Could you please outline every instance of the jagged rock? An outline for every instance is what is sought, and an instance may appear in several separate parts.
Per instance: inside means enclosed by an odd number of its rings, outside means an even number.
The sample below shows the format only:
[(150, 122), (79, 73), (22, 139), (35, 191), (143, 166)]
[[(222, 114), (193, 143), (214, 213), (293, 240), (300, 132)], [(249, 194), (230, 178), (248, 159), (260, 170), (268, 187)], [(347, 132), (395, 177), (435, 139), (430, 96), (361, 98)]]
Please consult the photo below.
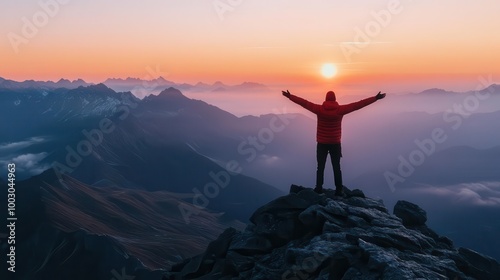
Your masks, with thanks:
[(305, 188), (305, 187), (292, 184), (290, 188), (289, 194), (290, 193), (298, 193), (303, 190), (307, 190), (309, 188)]
[(232, 228), (228, 228), (214, 241), (211, 242), (208, 246), (205, 255), (212, 256), (216, 258), (221, 258), (225, 256), (233, 238), (236, 234), (237, 233), (236, 229)]
[(465, 248), (459, 248), (458, 252), (461, 257), (465, 259), (465, 263), (462, 263), (465, 269), (470, 272), (473, 277), (479, 279), (497, 279), (500, 275), (500, 268), (497, 261), (491, 258), (469, 249)]
[(417, 205), (403, 200), (399, 200), (396, 204), (393, 211), (394, 215), (402, 219), (405, 226), (417, 226), (424, 225), (427, 220), (426, 212)]
[(233, 239), (229, 247), (229, 250), (234, 251), (242, 255), (249, 256), (259, 254), (263, 254), (269, 252), (273, 249), (273, 245), (270, 240), (263, 236), (256, 235), (250, 232), (246, 232), (245, 234), (239, 235)]
[(348, 197), (356, 197), (365, 198), (365, 195), (362, 190), (356, 189), (352, 190), (347, 196)]
[(347, 200), (348, 204), (365, 208), (372, 208), (376, 209), (385, 213), (388, 213), (387, 209), (383, 203), (382, 201), (376, 200), (369, 198), (351, 197)]
[(346, 217), (348, 214), (349, 213), (345, 210), (347, 209), (346, 204), (335, 201), (330, 200), (326, 205), (324, 208), (327, 212), (333, 215), (344, 217)]
[(425, 211), (410, 202), (398, 202), (393, 215), (389, 214), (382, 202), (357, 195), (352, 195), (353, 191), (347, 191), (345, 197), (335, 197), (327, 191), (321, 196), (309, 189), (292, 185), (289, 195), (277, 199), (258, 209), (252, 216), (250, 225), (242, 233), (229, 228), (215, 241), (211, 243), (205, 253), (174, 266), (164, 279), (299, 279), (370, 279), (497, 279), (500, 274), (500, 264), (495, 260), (468, 249), (455, 249), (448, 238), (440, 236), (425, 225), (426, 217)]
[(311, 229), (314, 229), (314, 231), (319, 231), (317, 230), (322, 229), (325, 222), (328, 218), (329, 214), (325, 211), (323, 206), (319, 205), (314, 205), (310, 207), (301, 212), (298, 217), (300, 222), (305, 226)]
[(253, 268), (254, 264), (254, 262), (252, 258), (247, 256), (242, 255), (234, 251), (229, 251), (225, 260), (225, 266), (223, 271), (225, 275), (238, 275), (238, 274), (249, 270)]
[(304, 233), (307, 229), (303, 227), (305, 225), (299, 221), (299, 214), (310, 206), (319, 203), (324, 203), (326, 198), (315, 193), (310, 189), (305, 190), (301, 190), (298, 194), (292, 193), (274, 200), (258, 209), (255, 212), (251, 217), (250, 220), (255, 226), (251, 229), (254, 234), (267, 237), (274, 246), (279, 246), (284, 244), (288, 241), (296, 238)]

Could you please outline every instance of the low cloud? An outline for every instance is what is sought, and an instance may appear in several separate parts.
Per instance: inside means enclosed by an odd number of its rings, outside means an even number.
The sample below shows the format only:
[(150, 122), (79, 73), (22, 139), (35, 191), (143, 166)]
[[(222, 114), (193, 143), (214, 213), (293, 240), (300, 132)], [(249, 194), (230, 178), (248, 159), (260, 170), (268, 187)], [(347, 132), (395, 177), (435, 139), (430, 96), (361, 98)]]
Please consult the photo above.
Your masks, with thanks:
[(270, 165), (277, 164), (281, 159), (277, 156), (270, 155), (264, 154), (259, 156), (259, 160), (263, 162), (268, 165)]
[(43, 137), (33, 137), (26, 140), (16, 142), (4, 143), (0, 143), (0, 152), (4, 153), (7, 152), (13, 152), (30, 146), (31, 145), (43, 142), (47, 140)]
[(422, 186), (414, 190), (416, 192), (420, 194), (432, 195), (447, 198), (458, 204), (466, 204), (480, 206), (489, 206), (500, 207), (500, 182), (481, 182), (479, 183), (465, 183), (454, 185), (437, 187), (431, 186)]
[(49, 168), (50, 168), (50, 164), (42, 164), (41, 161), (47, 157), (48, 153), (43, 152), (41, 153), (33, 154), (31, 153), (19, 155), (13, 158), (6, 160), (0, 160), (1, 165), (6, 166), (9, 164), (14, 163), (16, 166), (16, 170), (19, 171), (28, 173), (31, 175), (35, 175), (40, 173)]

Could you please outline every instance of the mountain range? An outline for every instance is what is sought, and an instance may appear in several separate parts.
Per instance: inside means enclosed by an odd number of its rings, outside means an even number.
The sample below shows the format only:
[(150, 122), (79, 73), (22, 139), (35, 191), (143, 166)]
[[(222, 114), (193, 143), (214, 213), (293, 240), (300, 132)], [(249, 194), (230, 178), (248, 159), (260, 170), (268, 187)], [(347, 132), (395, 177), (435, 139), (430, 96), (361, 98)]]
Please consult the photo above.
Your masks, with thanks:
[[(315, 167), (314, 154), (315, 121), (308, 116), (285, 113), (238, 117), (205, 102), (188, 98), (174, 87), (167, 87), (158, 94), (139, 99), (131, 92), (117, 92), (103, 83), (72, 88), (39, 86), (0, 87), (0, 119), (12, 120), (0, 123), (0, 130), (10, 132), (0, 134), (0, 167), (15, 161), (20, 195), (24, 224), (19, 231), (26, 247), (20, 245), (20, 253), (37, 256), (27, 261), (27, 267), (37, 267), (40, 273), (52, 274), (62, 259), (68, 259), (65, 274), (82, 263), (106, 263), (89, 277), (104, 275), (104, 279), (115, 278), (122, 268), (138, 277), (160, 277), (174, 262), (198, 254), (228, 226), (239, 228), (248, 221), (255, 209), (284, 194), (283, 186), (292, 181), (311, 186)], [(439, 232), (451, 237), (457, 244), (500, 258), (495, 232), (500, 228), (495, 200), (500, 179), (494, 167), (498, 165), (497, 126), (498, 112), (480, 111), (495, 104), (497, 98), (493, 94), (488, 103), (481, 103), (477, 112), (463, 118), (459, 129), (453, 130), (440, 113), (415, 112), (389, 113), (384, 107), (392, 104), (380, 103), (347, 117), (344, 123), (343, 168), (347, 184), (362, 187), (373, 197), (383, 198), (390, 207), (402, 198), (424, 205), (430, 214), (428, 223)], [(436, 150), (394, 193), (390, 193), (382, 173), (398, 167), (398, 155), (406, 156), (415, 149), (415, 139), (425, 140), (436, 127), (445, 128), (449, 140), (436, 146)], [(410, 95), (408, 100), (435, 99), (435, 94)], [(36, 252), (30, 245), (45, 239), (50, 241)], [(219, 88), (222, 83), (211, 85), (197, 84), (201, 87)], [(457, 102), (462, 102), (468, 95), (455, 95)], [(181, 235), (186, 237), (186, 243), (180, 242)], [(92, 261), (90, 256), (103, 255)], [(332, 180), (327, 171), (326, 181)], [(130, 80), (131, 85), (141, 80)]]
[[(3, 113), (20, 115), (17, 121), (28, 123), (20, 127), (14, 123), (7, 123), (1, 128), (12, 132), (7, 140), (20, 139), (24, 140), (0, 147), (5, 153), (1, 160), (5, 162), (9, 159), (17, 163), (19, 176), (26, 178), (45, 168), (53, 167), (62, 173), (67, 173), (88, 184), (98, 184), (103, 181), (107, 184), (129, 188), (142, 188), (150, 191), (163, 190), (178, 192), (193, 192), (194, 188), (203, 190), (206, 185), (220, 178), (227, 180), (227, 188), (213, 200), (211, 208), (224, 211), (229, 215), (243, 219), (250, 214), (252, 207), (242, 207), (248, 202), (259, 204), (274, 196), (279, 195), (280, 191), (271, 186), (240, 174), (230, 174), (225, 171), (225, 165), (221, 166), (203, 155), (193, 150), (192, 146), (202, 146), (207, 142), (219, 140), (222, 146), (230, 137), (237, 137), (231, 129), (229, 133), (221, 133), (232, 127), (237, 127), (238, 118), (204, 102), (188, 99), (177, 90), (172, 88), (163, 91), (160, 95), (147, 97), (139, 103), (128, 93), (118, 94), (102, 84), (82, 88), (52, 92), (44, 96), (35, 92), (22, 95), (7, 92), (1, 95)], [(111, 132), (100, 129), (103, 120), (113, 128)], [(261, 195), (250, 200), (250, 193), (258, 191)], [(20, 104), (9, 102), (17, 98), (21, 99)], [(40, 100), (33, 99), (35, 95), (40, 95)], [(185, 179), (186, 172), (192, 175)], [(61, 94), (68, 98), (60, 98)], [(245, 187), (251, 185), (252, 189)]]
[[(270, 89), (266, 85), (254, 82), (245, 82), (235, 85), (227, 85), (218, 80), (212, 84), (208, 84), (200, 82), (195, 84), (179, 83), (167, 80), (161, 76), (157, 78), (149, 80), (129, 77), (125, 79), (119, 78), (109, 78), (101, 83), (118, 92), (131, 92), (142, 98), (150, 94), (157, 94), (166, 88), (173, 87), (182, 90), (197, 92), (227, 92), (250, 91), (265, 91)], [(62, 88), (71, 89), (75, 89), (79, 87), (87, 87), (95, 84), (88, 83), (81, 79), (71, 81), (67, 79), (61, 79), (57, 82), (51, 81), (41, 81), (29, 80), (18, 82), (13, 80), (5, 79), (0, 77), (0, 88), (16, 90), (23, 89), (33, 89), (37, 88), (45, 90)]]
[(86, 86), (90, 85), (90, 84), (81, 79), (71, 81), (67, 79), (61, 79), (57, 82), (49, 81), (43, 81), (27, 80), (20, 82), (2, 78), (0, 76), (0, 87), (6, 89), (14, 89), (37, 88), (53, 89), (60, 88), (76, 88), (80, 86)]

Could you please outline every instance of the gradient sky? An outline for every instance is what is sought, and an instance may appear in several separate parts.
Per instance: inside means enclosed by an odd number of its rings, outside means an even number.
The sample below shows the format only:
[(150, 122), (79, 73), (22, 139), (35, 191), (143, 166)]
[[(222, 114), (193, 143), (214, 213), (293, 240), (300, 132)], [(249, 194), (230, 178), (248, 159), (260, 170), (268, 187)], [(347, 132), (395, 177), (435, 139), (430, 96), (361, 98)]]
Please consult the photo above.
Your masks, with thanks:
[[(230, 84), (252, 81), (278, 85), (301, 84), (335, 85), (343, 88), (381, 86), (398, 91), (408, 91), (432, 87), (452, 89), (473, 89), (479, 84), (478, 76), (492, 75), (494, 79), (500, 77), (500, 34), (498, 36), (500, 0), (459, 1), (455, 0), (385, 1), (357, 0), (352, 1), (250, 0), (195, 1), (191, 0), (109, 0), (95, 1), (61, 0), (56, 12), (32, 36), (16, 47), (11, 43), (13, 34), (23, 37), (24, 18), (33, 23), (33, 16), (43, 23), (41, 3), (58, 3), (57, 0), (36, 0), (0, 1), (0, 35), (0, 77), (18, 80), (50, 80), (81, 78), (89, 82), (101, 82), (110, 77), (152, 77), (147, 68), (158, 68), (168, 80), (192, 83), (200, 81), (211, 83), (220, 80)], [(319, 74), (321, 65), (327, 62), (335, 63), (339, 69), (338, 76), (328, 81)], [(376, 22), (374, 13), (389, 13), (388, 5), (395, 5), (398, 12), (390, 14), (390, 19), (382, 24)], [(366, 31), (367, 26), (372, 28), (367, 42), (356, 44), (357, 29)], [(214, 4), (237, 3), (230, 10), (217, 14)], [(348, 58), (343, 52), (341, 46), (359, 49)]]

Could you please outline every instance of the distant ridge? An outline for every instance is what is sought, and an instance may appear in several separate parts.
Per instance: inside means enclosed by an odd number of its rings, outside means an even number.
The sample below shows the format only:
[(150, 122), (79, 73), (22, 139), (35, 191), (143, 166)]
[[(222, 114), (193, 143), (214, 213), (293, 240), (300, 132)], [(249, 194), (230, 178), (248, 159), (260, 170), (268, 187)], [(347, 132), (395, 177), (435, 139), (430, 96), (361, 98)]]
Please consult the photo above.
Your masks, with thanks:
[(433, 95), (439, 95), (450, 94), (448, 95), (455, 94), (470, 94), (475, 92), (486, 93), (486, 92), (494, 94), (500, 94), (500, 85), (498, 84), (492, 84), (480, 90), (473, 90), (462, 92), (449, 91), (444, 89), (438, 88), (432, 88), (424, 90), (416, 94)]
[(266, 85), (254, 82), (244, 82), (240, 84), (232, 85), (225, 84), (221, 81), (217, 81), (212, 84), (209, 84), (201, 82), (197, 82), (196, 84), (182, 83), (177, 83), (166, 79), (162, 77), (155, 79), (148, 80), (130, 77), (125, 79), (115, 78), (110, 78), (103, 82), (106, 85), (116, 91), (144, 91), (142, 90), (157, 92), (169, 87), (174, 87), (180, 90), (186, 91), (184, 90), (203, 92), (216, 92), (247, 91), (264, 91), (269, 89)]
[[(266, 85), (261, 83), (246, 81), (239, 84), (229, 85), (221, 81), (217, 81), (211, 84), (200, 82), (194, 84), (186, 83), (176, 83), (161, 76), (151, 80), (132, 77), (122, 78), (109, 78), (101, 83), (118, 92), (125, 92), (130, 91), (136, 94), (135, 90), (139, 90), (158, 93), (163, 90), (170, 87), (174, 87), (180, 90), (198, 91), (203, 92), (216, 92), (247, 91), (265, 91), (271, 89)], [(60, 88), (75, 89), (82, 86), (96, 85), (95, 84), (86, 82), (82, 79), (71, 80), (62, 78), (57, 81), (38, 81), (34, 80), (16, 81), (0, 77), (0, 88), (9, 89), (23, 89), (36, 88), (53, 89)], [(488, 92), (494, 94), (500, 94), (500, 84), (494, 83), (480, 90), (472, 90), (461, 92), (452, 91), (441, 88), (429, 88), (415, 94), (433, 95), (456, 94), (469, 94), (475, 92)]]
[(443, 90), (445, 89), (436, 88), (432, 88), (430, 89), (425, 90), (419, 93), (422, 94), (443, 94), (452, 93), (454, 92)]
[(15, 89), (41, 88), (50, 89), (63, 88), (72, 89), (77, 88), (81, 86), (86, 86), (93, 85), (92, 83), (88, 83), (81, 79), (71, 81), (67, 79), (61, 79), (56, 82), (52, 81), (42, 81), (28, 80), (20, 82), (15, 81), (2, 78), (0, 78), (0, 88)]

